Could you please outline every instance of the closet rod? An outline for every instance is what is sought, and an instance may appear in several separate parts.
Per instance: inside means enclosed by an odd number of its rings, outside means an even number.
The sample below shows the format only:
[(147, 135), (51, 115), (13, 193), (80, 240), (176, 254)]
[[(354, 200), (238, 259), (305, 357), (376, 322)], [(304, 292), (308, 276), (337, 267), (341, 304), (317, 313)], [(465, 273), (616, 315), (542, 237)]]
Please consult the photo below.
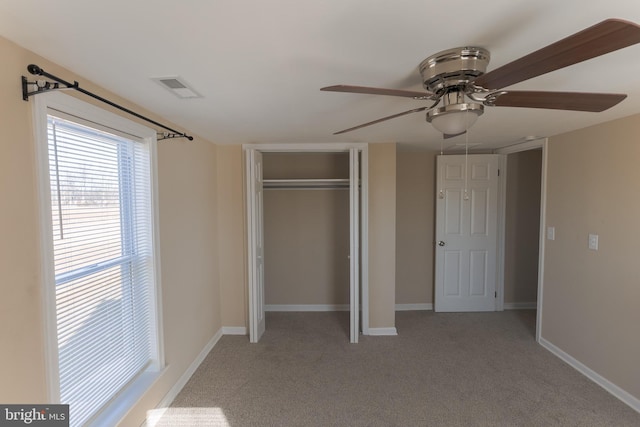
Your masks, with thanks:
[(335, 186), (326, 185), (322, 186), (318, 185), (287, 185), (279, 186), (269, 185), (265, 185), (262, 187), (266, 190), (294, 190), (317, 189), (325, 189), (348, 190), (350, 186), (343, 186), (333, 185)]
[[(40, 75), (56, 82), (52, 84), (49, 82), (39, 83), (38, 81), (32, 82), (27, 81), (26, 77), (22, 76), (22, 84), (23, 100), (28, 101), (29, 96), (36, 95), (50, 90), (63, 89), (73, 89), (129, 114), (172, 132), (171, 134), (163, 133), (163, 137), (157, 139), (160, 140), (174, 138), (186, 138), (192, 142), (193, 137), (166, 126), (160, 123), (113, 102), (80, 87), (78, 82), (70, 83), (45, 71), (35, 64), (30, 64), (27, 68), (28, 72), (34, 75)], [(36, 85), (36, 90), (29, 92), (28, 85)], [(60, 84), (66, 87), (59, 87)]]
[(348, 179), (263, 179), (263, 189), (347, 189), (350, 187), (350, 183)]

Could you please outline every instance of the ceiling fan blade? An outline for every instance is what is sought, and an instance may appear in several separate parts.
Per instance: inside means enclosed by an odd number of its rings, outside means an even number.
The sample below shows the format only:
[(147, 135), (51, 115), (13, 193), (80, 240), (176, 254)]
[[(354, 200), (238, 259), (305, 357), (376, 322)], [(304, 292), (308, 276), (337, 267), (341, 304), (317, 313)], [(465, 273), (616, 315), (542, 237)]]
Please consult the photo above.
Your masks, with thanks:
[(455, 137), (461, 135), (465, 134), (468, 131), (464, 131), (456, 134), (443, 134), (443, 139), (447, 139)]
[(426, 110), (432, 107), (421, 107), (414, 109), (410, 110), (400, 113), (385, 117), (363, 124), (350, 128), (336, 132), (332, 135), (342, 134), (348, 132), (365, 127), (398, 117), (409, 114)]
[(490, 90), (500, 89), (531, 78), (593, 58), (640, 42), (640, 26), (632, 22), (616, 19), (608, 19), (545, 47), (514, 61), (478, 77), (473, 83)]
[(592, 112), (601, 112), (616, 105), (628, 96), (623, 94), (588, 93), (572, 92), (521, 91), (509, 91), (498, 96), (496, 100), (490, 104), (496, 106), (519, 107), (552, 109), (581, 111)]
[(320, 88), (321, 91), (327, 91), (366, 94), (381, 95), (407, 97), (415, 99), (433, 99), (436, 95), (430, 92), (407, 91), (405, 90), (389, 89), (368, 87), (345, 85), (337, 85)]

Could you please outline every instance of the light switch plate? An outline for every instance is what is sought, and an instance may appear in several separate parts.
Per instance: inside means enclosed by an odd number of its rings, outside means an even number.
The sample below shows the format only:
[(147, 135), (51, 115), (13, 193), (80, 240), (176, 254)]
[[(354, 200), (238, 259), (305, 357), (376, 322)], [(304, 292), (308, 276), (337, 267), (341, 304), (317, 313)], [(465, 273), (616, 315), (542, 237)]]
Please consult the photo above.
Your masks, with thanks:
[(588, 245), (589, 249), (594, 250), (598, 250), (598, 244), (599, 236), (596, 234), (589, 234), (588, 243)]
[(555, 240), (555, 227), (547, 227), (547, 239), (550, 240)]

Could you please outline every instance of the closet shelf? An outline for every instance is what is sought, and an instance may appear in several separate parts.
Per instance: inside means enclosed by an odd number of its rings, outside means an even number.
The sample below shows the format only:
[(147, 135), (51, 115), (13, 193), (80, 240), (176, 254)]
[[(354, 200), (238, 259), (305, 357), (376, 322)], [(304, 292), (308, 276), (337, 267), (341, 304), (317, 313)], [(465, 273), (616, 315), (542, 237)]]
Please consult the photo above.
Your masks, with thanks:
[(348, 189), (350, 185), (350, 180), (348, 179), (263, 179), (263, 188), (266, 189)]

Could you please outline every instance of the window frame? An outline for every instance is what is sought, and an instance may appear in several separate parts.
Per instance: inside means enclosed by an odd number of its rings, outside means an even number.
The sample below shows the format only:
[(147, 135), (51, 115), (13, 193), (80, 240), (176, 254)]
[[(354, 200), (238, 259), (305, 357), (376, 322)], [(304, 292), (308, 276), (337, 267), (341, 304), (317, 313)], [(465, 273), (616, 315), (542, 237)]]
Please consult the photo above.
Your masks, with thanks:
[(78, 118), (79, 123), (116, 133), (124, 134), (149, 146), (152, 225), (153, 275), (154, 282), (149, 290), (151, 299), (150, 310), (152, 329), (152, 362), (147, 369), (127, 386), (90, 421), (116, 422), (128, 412), (162, 373), (165, 368), (162, 313), (161, 280), (158, 208), (157, 149), (157, 140), (155, 130), (73, 97), (59, 92), (50, 92), (36, 96), (32, 111), (33, 117), (39, 216), (40, 246), (43, 326), (45, 363), (47, 382), (47, 395), (49, 403), (60, 403), (60, 393), (57, 332), (56, 299), (56, 288), (53, 241), (53, 229), (51, 213), (51, 192), (48, 147), (47, 117), (51, 110)]

